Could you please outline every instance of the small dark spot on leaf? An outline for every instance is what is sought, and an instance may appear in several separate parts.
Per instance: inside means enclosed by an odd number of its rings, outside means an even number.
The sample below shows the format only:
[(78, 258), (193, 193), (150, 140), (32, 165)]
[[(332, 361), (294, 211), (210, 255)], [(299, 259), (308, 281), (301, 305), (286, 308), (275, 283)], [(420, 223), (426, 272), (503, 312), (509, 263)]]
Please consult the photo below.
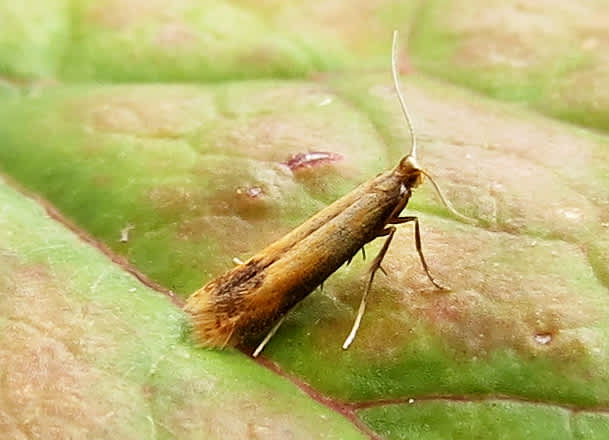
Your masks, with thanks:
[(157, 390), (156, 387), (146, 384), (142, 386), (142, 391), (143, 393), (146, 398), (150, 398), (154, 396)]
[(260, 186), (255, 185), (253, 186), (243, 186), (236, 189), (236, 197), (230, 197), (230, 209), (232, 213), (237, 213), (244, 218), (252, 219), (266, 214), (269, 207), (268, 200), (266, 191)]

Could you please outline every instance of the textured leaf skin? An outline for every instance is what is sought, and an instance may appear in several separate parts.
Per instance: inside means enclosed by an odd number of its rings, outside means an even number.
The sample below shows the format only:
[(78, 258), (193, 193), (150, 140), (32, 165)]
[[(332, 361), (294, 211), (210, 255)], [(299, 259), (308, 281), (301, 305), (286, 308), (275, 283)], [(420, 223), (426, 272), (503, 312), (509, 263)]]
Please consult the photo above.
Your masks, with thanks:
[[(595, 0), (522, 6), (522, 2), (306, 2), (255, 2), (68, 1), (48, 0), (33, 8), (5, 1), (1, 6), (0, 69), (0, 169), (15, 182), (3, 186), (0, 208), (0, 320), (3, 326), (0, 361), (4, 403), (0, 410), (0, 432), (6, 438), (92, 435), (105, 438), (215, 438), (237, 437), (356, 438), (371, 429), (388, 438), (549, 438), (602, 439), (607, 437), (609, 329), (609, 142), (607, 138), (606, 5)], [(231, 267), (233, 256), (244, 260), (362, 182), (395, 165), (409, 145), (388, 73), (388, 47), (394, 26), (410, 41), (400, 56), (405, 91), (421, 141), (421, 164), (437, 179), (459, 210), (481, 221), (476, 227), (458, 223), (441, 207), (428, 185), (417, 189), (408, 208), (421, 217), (424, 249), (433, 275), (453, 290), (439, 293), (428, 284), (414, 251), (411, 228), (401, 227), (384, 264), (389, 276), (377, 276), (360, 334), (349, 352), (339, 349), (353, 321), (367, 266), (358, 258), (338, 271), (294, 312), (264, 352), (274, 374), (233, 351), (219, 352), (195, 348), (180, 309), (82, 241), (13, 188), (21, 185), (43, 197), (89, 235), (181, 299)], [(307, 384), (320, 405), (278, 376), (276, 368)], [(301, 165), (309, 152), (327, 152), (334, 160)], [(551, 117), (601, 130), (596, 133), (555, 121)], [(380, 243), (371, 243), (366, 254), (374, 255)], [(468, 92), (468, 88), (488, 94), (490, 100)]]

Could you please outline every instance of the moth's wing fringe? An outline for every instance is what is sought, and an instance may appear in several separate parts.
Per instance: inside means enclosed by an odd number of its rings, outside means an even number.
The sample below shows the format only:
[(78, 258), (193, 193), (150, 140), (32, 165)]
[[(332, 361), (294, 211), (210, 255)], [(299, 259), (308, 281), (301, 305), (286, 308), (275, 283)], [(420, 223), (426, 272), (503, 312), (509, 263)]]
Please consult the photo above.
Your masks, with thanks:
[(221, 348), (227, 345), (231, 345), (231, 338), (239, 320), (239, 316), (230, 316), (224, 313), (218, 313), (214, 302), (209, 293), (202, 288), (187, 299), (184, 310), (191, 315), (193, 326), (193, 333), (199, 345), (205, 347), (216, 347)]

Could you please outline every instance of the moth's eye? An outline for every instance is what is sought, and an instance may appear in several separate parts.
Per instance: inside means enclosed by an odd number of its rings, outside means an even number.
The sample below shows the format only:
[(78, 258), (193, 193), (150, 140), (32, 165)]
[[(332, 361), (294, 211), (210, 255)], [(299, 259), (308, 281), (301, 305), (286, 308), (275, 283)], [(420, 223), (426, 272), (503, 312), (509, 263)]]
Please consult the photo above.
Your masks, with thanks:
[(420, 173), (417, 178), (416, 184), (414, 185), (418, 185), (417, 186), (423, 183), (424, 181), (424, 175), (421, 173)]

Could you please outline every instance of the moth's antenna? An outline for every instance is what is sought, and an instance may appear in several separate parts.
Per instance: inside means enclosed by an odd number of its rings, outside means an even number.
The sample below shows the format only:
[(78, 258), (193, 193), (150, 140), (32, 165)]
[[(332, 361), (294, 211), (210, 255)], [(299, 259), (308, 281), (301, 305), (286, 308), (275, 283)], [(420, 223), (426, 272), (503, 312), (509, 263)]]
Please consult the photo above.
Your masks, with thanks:
[(448, 199), (446, 199), (442, 191), (439, 186), (429, 174), (424, 170), (420, 170), (429, 180), (432, 184), (442, 203), (455, 217), (459, 218), (467, 223), (473, 224), (477, 224), (478, 222), (477, 220), (460, 213), (453, 206)]
[(394, 29), (392, 48), (392, 71), (395, 89), (399, 99), (402, 111), (405, 117), (410, 133), (412, 145), (409, 155), (414, 157), (416, 160), (416, 152), (417, 146), (416, 137), (413, 126), (412, 121), (401, 90), (398, 77), (397, 61), (398, 57), (397, 51), (398, 35), (398, 31)]

